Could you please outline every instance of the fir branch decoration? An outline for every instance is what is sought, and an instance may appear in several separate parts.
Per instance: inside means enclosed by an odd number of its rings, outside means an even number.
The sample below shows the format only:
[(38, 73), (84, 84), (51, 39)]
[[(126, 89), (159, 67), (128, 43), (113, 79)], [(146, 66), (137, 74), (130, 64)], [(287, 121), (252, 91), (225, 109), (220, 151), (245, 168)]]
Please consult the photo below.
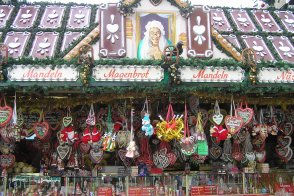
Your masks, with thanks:
[(140, 1), (142, 0), (120, 0), (119, 4), (118, 5), (119, 8), (121, 13), (125, 16), (126, 16), (130, 15), (134, 13), (134, 8), (136, 8), (140, 5)]

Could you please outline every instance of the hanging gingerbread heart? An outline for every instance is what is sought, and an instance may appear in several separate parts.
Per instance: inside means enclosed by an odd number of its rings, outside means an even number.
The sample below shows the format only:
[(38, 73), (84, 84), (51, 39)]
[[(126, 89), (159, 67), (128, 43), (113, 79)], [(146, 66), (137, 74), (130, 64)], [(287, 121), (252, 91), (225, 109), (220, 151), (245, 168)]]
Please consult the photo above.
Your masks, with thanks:
[(293, 124), (289, 122), (283, 124), (282, 129), (284, 135), (288, 136), (292, 135), (293, 131)]
[[(12, 115), (13, 111), (11, 107), (6, 104), (6, 100), (4, 96), (0, 99), (0, 126), (4, 126), (9, 123), (12, 117)], [(1, 106), (2, 100), (4, 101), (4, 106)]]
[(45, 122), (39, 122), (35, 123), (33, 129), (36, 135), (36, 137), (40, 139), (41, 140), (47, 139), (45, 138), (48, 136), (49, 132), (49, 126), (48, 122), (44, 121)]
[(72, 119), (73, 120), (71, 116), (65, 116), (67, 117), (63, 117), (63, 126), (65, 127), (67, 127), (72, 123)]
[(276, 147), (275, 150), (277, 154), (280, 158), (286, 162), (287, 160), (288, 162), (288, 158), (289, 154), (292, 156), (290, 156), (292, 159), (293, 152), (291, 148), (289, 147), (282, 148)]
[(103, 158), (103, 153), (104, 153), (102, 149), (97, 150), (91, 149), (89, 155), (90, 158), (93, 163), (98, 164), (100, 163)]
[(159, 168), (165, 168), (169, 166), (170, 162), (168, 157), (167, 156), (167, 150), (168, 149), (164, 148), (157, 151), (153, 154), (153, 161), (155, 165)]
[(169, 165), (171, 166), (175, 164), (177, 160), (177, 157), (175, 153), (171, 152), (167, 154), (167, 156), (169, 160), (170, 164)]
[(127, 150), (124, 150), (120, 149), (119, 151), (118, 149), (118, 154), (123, 163), (125, 167), (130, 167), (131, 165), (131, 159), (126, 157)]
[(278, 136), (277, 141), (280, 148), (290, 147), (288, 146), (290, 146), (292, 142), (292, 138), (289, 136)]
[(227, 129), (231, 135), (233, 135), (239, 132), (243, 125), (243, 119), (239, 116), (230, 116), (230, 115), (225, 117), (225, 124), (227, 128)]
[(71, 146), (67, 145), (59, 145), (57, 148), (57, 152), (61, 160), (63, 160), (68, 159), (68, 158), (70, 154), (72, 149)]
[(248, 107), (247, 102), (245, 102), (245, 108), (243, 108), (243, 102), (241, 102), (239, 108), (236, 109), (237, 116), (240, 116), (243, 120), (243, 124), (244, 122), (243, 126), (245, 126), (249, 124), (251, 122), (254, 115), (254, 113), (253, 109)]
[(253, 146), (255, 150), (260, 151), (264, 150), (265, 144), (264, 138), (263, 140), (260, 136), (257, 136), (253, 138), (252, 143)]
[(15, 156), (13, 154), (3, 155), (4, 154), (0, 155), (0, 165), (1, 167), (6, 169), (9, 168), (13, 167), (13, 166), (15, 162)]
[(212, 120), (214, 124), (218, 125), (222, 124), (224, 118), (220, 111), (219, 105), (217, 100), (214, 107), (214, 113), (212, 117)]
[(221, 110), (217, 104), (218, 107), (216, 107), (216, 104), (214, 108), (214, 109), (209, 110), (208, 113), (208, 117), (210, 122), (215, 125), (222, 125), (224, 122), (224, 115), (225, 117), (227, 113), (226, 110), (222, 109)]
[(212, 160), (217, 160), (222, 154), (222, 148), (220, 146), (216, 145), (212, 144), (214, 145), (209, 149), (209, 154), (210, 158), (214, 159)]
[(239, 162), (243, 159), (243, 154), (240, 149), (240, 145), (238, 141), (235, 140), (233, 146), (232, 155), (233, 159), (234, 159)]

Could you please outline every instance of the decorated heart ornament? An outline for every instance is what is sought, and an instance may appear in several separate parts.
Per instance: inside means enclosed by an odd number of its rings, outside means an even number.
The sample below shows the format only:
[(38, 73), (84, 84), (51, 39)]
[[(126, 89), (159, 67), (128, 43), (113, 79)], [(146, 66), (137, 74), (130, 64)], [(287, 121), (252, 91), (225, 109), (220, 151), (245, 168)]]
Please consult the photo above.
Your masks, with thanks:
[(41, 140), (46, 139), (47, 135), (48, 137), (49, 131), (49, 126), (48, 122), (44, 121), (45, 122), (39, 122), (35, 123), (33, 128), (35, 135), (36, 133), (37, 138), (39, 138)]
[(220, 146), (214, 145), (209, 149), (209, 154), (210, 158), (212, 158), (214, 160), (218, 159), (222, 154), (222, 148)]
[(257, 162), (261, 163), (265, 162), (266, 158), (266, 151), (264, 150), (262, 151), (257, 152), (259, 151), (257, 151), (255, 152), (256, 160)]
[(195, 142), (195, 138), (192, 136), (186, 138), (182, 138), (180, 142), (181, 150), (182, 153), (188, 156), (190, 156), (196, 152), (197, 148), (197, 144)]
[(171, 152), (172, 153), (168, 153), (167, 156), (169, 160), (170, 164), (168, 165), (172, 165), (171, 166), (175, 164), (177, 159), (177, 158), (176, 154)]
[(103, 158), (103, 153), (104, 153), (102, 149), (97, 150), (91, 149), (89, 155), (90, 158), (93, 163), (98, 164), (100, 163)]
[(9, 168), (13, 167), (15, 160), (15, 156), (13, 154), (10, 154), (6, 155), (0, 155), (0, 163), (1, 167), (6, 169)]
[(256, 151), (260, 151), (264, 150), (265, 144), (265, 140), (259, 136), (257, 136), (253, 138), (252, 143), (253, 146)]
[(229, 115), (225, 117), (225, 124), (229, 133), (233, 135), (234, 134), (238, 133), (242, 127), (243, 125), (243, 119), (239, 116), (231, 116)]
[(64, 127), (68, 127), (72, 122), (72, 120), (73, 120), (71, 116), (65, 116), (67, 117), (63, 117), (63, 123)]
[(293, 124), (289, 122), (285, 123), (284, 122), (283, 129), (282, 127), (284, 135), (288, 136), (292, 135), (293, 131)]
[(288, 147), (290, 146), (292, 142), (292, 138), (289, 136), (278, 136), (277, 140), (279, 147), (283, 148)]
[(86, 154), (88, 153), (91, 148), (90, 144), (86, 143), (82, 143), (81, 141), (80, 146), (81, 153), (82, 152)]
[(61, 160), (69, 159), (68, 158), (71, 152), (72, 148), (68, 145), (59, 145), (57, 148), (57, 152)]
[(236, 110), (237, 116), (240, 116), (243, 120), (243, 126), (245, 126), (249, 124), (251, 122), (254, 115), (254, 113), (253, 109), (246, 107), (248, 108), (242, 109), (244, 108), (237, 108)]
[(4, 126), (9, 123), (12, 117), (12, 115), (13, 111), (11, 107), (7, 105), (6, 105), (2, 107), (0, 107), (0, 126)]
[(240, 162), (243, 158), (243, 154), (240, 152), (233, 152), (232, 155), (233, 159), (235, 159), (235, 160)]
[(223, 115), (221, 114), (214, 114), (212, 117), (212, 121), (217, 125), (218, 125), (222, 124), (223, 120)]
[(125, 167), (130, 167), (131, 165), (131, 159), (126, 157), (127, 150), (124, 150), (120, 149), (119, 151), (118, 149), (118, 154), (123, 163)]
[(158, 151), (156, 151), (153, 155), (153, 161), (155, 165), (159, 168), (165, 168), (169, 166), (170, 162), (168, 157), (167, 156), (167, 149), (165, 148), (163, 148)]

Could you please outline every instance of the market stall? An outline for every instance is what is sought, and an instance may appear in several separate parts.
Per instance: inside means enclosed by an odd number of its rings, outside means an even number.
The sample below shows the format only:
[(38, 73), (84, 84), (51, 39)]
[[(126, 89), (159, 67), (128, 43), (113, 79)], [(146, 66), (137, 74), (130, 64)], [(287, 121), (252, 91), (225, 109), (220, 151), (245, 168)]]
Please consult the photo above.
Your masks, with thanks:
[(291, 10), (219, 8), (192, 5), (187, 1), (169, 0), (165, 1), (145, 0), (122, 1), (118, 4), (86, 5), (41, 3), (37, 5), (12, 4), (0, 6), (1, 49), (0, 86), (1, 91), (0, 106), (0, 162), (2, 174), (0, 181), (0, 191), (5, 195), (197, 195), (250, 194), (281, 195), (294, 194), (293, 125), (293, 89), (293, 24), (294, 16)]

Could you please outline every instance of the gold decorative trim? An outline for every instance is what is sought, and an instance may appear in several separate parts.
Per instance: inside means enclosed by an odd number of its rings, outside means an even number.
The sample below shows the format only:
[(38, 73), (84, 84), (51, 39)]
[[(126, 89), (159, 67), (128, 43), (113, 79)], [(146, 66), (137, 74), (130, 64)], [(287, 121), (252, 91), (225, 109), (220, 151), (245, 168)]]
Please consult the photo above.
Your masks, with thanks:
[(92, 41), (99, 36), (100, 32), (100, 27), (99, 25), (95, 28), (82, 40), (68, 53), (63, 57), (63, 59), (69, 61), (73, 58), (79, 55), (80, 54), (80, 50), (79, 49), (83, 46), (88, 44)]
[(235, 60), (240, 61), (242, 60), (241, 53), (237, 51), (237, 49), (226, 39), (220, 34), (219, 33), (219, 32), (212, 27), (212, 35), (224, 49), (232, 55)]

